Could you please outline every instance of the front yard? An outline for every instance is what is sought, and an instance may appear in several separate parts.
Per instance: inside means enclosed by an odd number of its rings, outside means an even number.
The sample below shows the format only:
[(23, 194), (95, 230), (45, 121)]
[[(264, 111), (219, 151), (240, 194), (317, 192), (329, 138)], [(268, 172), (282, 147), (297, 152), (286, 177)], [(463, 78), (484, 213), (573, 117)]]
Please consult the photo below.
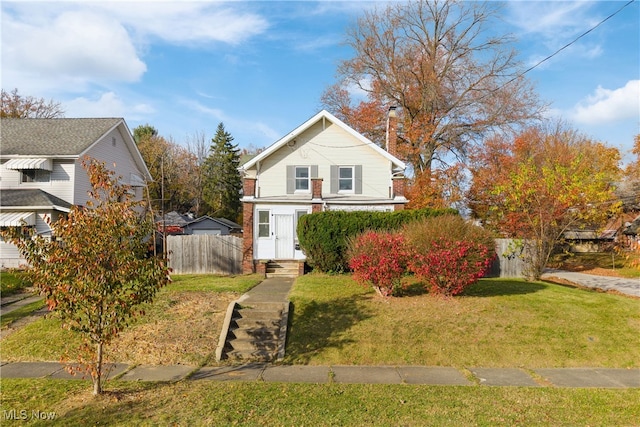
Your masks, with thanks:
[[(354, 283), (348, 275), (311, 274), (298, 279), (290, 296), (293, 304), (285, 363), (308, 364), (356, 364), (452, 366), (463, 369), (470, 367), (516, 367), (525, 368), (591, 366), (626, 368), (640, 367), (640, 300), (539, 282), (484, 279), (461, 296), (447, 299), (422, 293), (386, 301)], [(478, 386), (448, 387), (441, 386), (243, 383), (213, 383), (205, 381), (184, 381), (173, 383), (108, 382), (106, 395), (93, 399), (88, 382), (45, 379), (25, 380), (2, 379), (2, 410), (55, 411), (57, 423), (64, 425), (111, 424), (131, 425), (490, 425), (634, 425), (640, 417), (640, 390), (495, 387)], [(112, 345), (109, 359), (132, 364), (162, 364), (217, 365), (213, 356), (227, 304), (261, 280), (259, 275), (218, 278), (207, 276), (181, 276), (161, 292), (153, 306)], [(1, 340), (2, 360), (58, 360), (64, 347), (73, 340), (53, 319), (39, 319)]]

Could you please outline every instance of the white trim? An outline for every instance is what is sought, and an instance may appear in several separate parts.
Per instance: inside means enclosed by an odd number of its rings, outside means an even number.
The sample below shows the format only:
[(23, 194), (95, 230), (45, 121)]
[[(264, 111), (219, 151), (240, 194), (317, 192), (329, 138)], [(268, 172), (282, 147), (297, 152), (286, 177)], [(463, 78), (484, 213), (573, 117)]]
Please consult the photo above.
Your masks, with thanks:
[(406, 164), (377, 145), (367, 138), (360, 134), (326, 110), (322, 110), (284, 137), (277, 141), (262, 152), (241, 166), (240, 170), (245, 171), (251, 168), (264, 159), (282, 147), (295, 139), (299, 135), (321, 120), (324, 122), (327, 120), (343, 129), (345, 131), (356, 138), (360, 143), (368, 145), (372, 149), (390, 161), (394, 165), (402, 170), (406, 169)]

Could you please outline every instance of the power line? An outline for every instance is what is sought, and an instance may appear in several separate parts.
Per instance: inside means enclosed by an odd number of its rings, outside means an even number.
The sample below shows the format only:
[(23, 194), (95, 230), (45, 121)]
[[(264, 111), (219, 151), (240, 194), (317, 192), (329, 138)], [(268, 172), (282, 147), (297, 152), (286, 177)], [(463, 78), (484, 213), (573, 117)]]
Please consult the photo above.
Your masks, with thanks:
[(541, 65), (541, 64), (554, 57), (562, 51), (567, 48), (574, 44), (579, 40), (596, 29), (600, 26), (605, 22), (615, 16), (625, 8), (637, 0), (630, 0), (625, 4), (617, 10), (583, 33), (576, 38), (559, 49), (550, 55), (540, 61), (523, 72), (519, 74), (495, 90), (497, 91)]

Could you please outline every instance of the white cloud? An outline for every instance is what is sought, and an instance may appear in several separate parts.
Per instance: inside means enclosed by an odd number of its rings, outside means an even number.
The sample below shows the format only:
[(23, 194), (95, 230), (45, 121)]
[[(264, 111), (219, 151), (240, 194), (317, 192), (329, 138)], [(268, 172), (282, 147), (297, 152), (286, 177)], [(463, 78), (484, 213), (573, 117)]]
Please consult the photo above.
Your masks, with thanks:
[(175, 45), (198, 44), (217, 42), (237, 44), (265, 31), (269, 23), (258, 14), (241, 11), (241, 6), (199, 1), (179, 2), (175, 1), (109, 2), (88, 1), (83, 3), (67, 2), (6, 2), (2, 3), (2, 36), (1, 41), (3, 86), (20, 88), (23, 93), (36, 94), (69, 91), (78, 93), (96, 85), (107, 87), (114, 82), (130, 83), (139, 81), (147, 70), (143, 56), (150, 44), (159, 41)]
[(599, 86), (594, 93), (576, 105), (570, 115), (576, 122), (586, 124), (599, 124), (610, 123), (620, 121), (627, 119), (640, 119), (640, 80), (629, 80), (625, 86), (615, 89), (607, 89)]
[(74, 91), (83, 90), (85, 85), (98, 81), (115, 81), (134, 82), (140, 79), (146, 70), (146, 65), (138, 56), (125, 28), (113, 19), (88, 11), (64, 11), (45, 23), (36, 17), (31, 21), (23, 19), (17, 15), (3, 13), (2, 55), (3, 85), (10, 87), (19, 87), (25, 93), (31, 92), (31, 87), (41, 87), (45, 80), (49, 88), (60, 89), (64, 88)]
[[(536, 65), (541, 60), (563, 47), (600, 22), (606, 16), (593, 10), (594, 2), (574, 1), (512, 1), (507, 3), (507, 14), (506, 19), (517, 28), (519, 37), (544, 46), (544, 48), (529, 56), (526, 61), (528, 66)], [(577, 43), (567, 47), (563, 52), (562, 58), (566, 59), (569, 56), (592, 59), (599, 57), (604, 53), (599, 40), (593, 37), (582, 39)], [(546, 62), (542, 67), (549, 66)]]
[(125, 117), (129, 120), (141, 120), (146, 116), (154, 112), (153, 107), (147, 104), (141, 103), (131, 105), (127, 105), (120, 97), (113, 92), (105, 92), (97, 99), (91, 99), (84, 97), (79, 97), (64, 103), (65, 115), (68, 117)]
[(96, 6), (113, 16), (142, 37), (155, 37), (173, 44), (198, 43), (215, 41), (233, 44), (237, 44), (265, 31), (269, 25), (266, 19), (255, 13), (242, 11), (239, 5), (230, 6), (220, 2), (181, 2), (155, 1), (153, 2), (129, 2), (115, 3), (111, 2), (99, 3)]
[(583, 31), (596, 24), (597, 20), (588, 13), (593, 4), (582, 1), (564, 1), (560, 2), (540, 1), (516, 1), (506, 3), (509, 12), (508, 19), (511, 23), (519, 28), (525, 33), (536, 34), (549, 37), (566, 37), (578, 31)]

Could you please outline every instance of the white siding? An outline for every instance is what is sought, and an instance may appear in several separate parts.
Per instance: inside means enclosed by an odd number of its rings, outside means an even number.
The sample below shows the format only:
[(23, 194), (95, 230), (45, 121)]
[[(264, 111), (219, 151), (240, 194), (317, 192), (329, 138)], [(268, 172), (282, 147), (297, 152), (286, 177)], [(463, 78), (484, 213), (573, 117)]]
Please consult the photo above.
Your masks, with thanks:
[(4, 159), (2, 165), (0, 168), (0, 189), (8, 189), (17, 188), (20, 183), (20, 172), (16, 170), (6, 169), (5, 164), (9, 159)]
[(21, 182), (21, 172), (17, 170), (7, 170), (4, 165), (0, 169), (1, 189), (40, 189), (73, 204), (73, 178), (75, 171), (73, 160), (53, 160), (52, 165), (52, 169), (49, 182), (41, 182), (25, 183)]
[(325, 130), (321, 121), (296, 138), (295, 143), (284, 146), (265, 159), (261, 164), (258, 173), (258, 197), (282, 196), (286, 194), (286, 166), (291, 165), (303, 166), (308, 165), (318, 165), (318, 177), (323, 178), (322, 192), (323, 196), (330, 195), (330, 169), (331, 165), (346, 166), (362, 165), (363, 175), (362, 197), (389, 198), (391, 183), (391, 163), (381, 155), (346, 132), (338, 126), (325, 121)]
[(5, 269), (18, 268), (22, 267), (26, 265), (26, 260), (23, 259), (20, 254), (17, 247), (9, 243), (3, 242), (5, 241), (0, 241), (0, 268)]
[(66, 201), (69, 203), (73, 204), (73, 182), (75, 171), (74, 161), (70, 160), (62, 161), (54, 160), (53, 165), (53, 169), (51, 175), (51, 181), (48, 189), (42, 189), (49, 193)]
[[(85, 154), (106, 163), (107, 168), (114, 170), (117, 177), (121, 177), (121, 182), (125, 184), (132, 184), (132, 173), (138, 174), (141, 178), (145, 175), (138, 168), (133, 159), (133, 153), (131, 153), (118, 128), (116, 128), (104, 137)], [(75, 204), (84, 205), (87, 200), (87, 193), (90, 189), (89, 181), (85, 171), (79, 162), (76, 168), (78, 175), (76, 182), (75, 197)], [(140, 189), (136, 189), (135, 194), (137, 198), (141, 198), (143, 193)]]

